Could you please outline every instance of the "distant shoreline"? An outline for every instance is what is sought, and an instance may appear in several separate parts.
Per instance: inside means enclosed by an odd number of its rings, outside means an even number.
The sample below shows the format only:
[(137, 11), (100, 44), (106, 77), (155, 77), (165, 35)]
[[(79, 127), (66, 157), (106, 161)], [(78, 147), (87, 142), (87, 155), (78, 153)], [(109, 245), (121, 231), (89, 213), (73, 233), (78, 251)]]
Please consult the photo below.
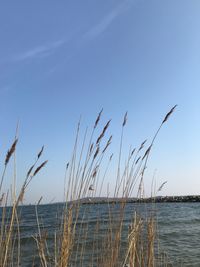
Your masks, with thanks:
[(85, 204), (103, 204), (110, 203), (108, 204), (116, 203), (120, 203), (124, 202), (129, 203), (153, 203), (151, 202), (160, 203), (172, 203), (170, 202), (177, 203), (200, 202), (200, 195), (191, 195), (187, 196), (161, 196), (145, 198), (108, 198), (104, 197), (94, 198), (96, 197), (90, 198), (85, 198), (80, 200), (80, 203), (84, 205)]
[[(70, 204), (75, 203), (79, 203), (83, 205), (90, 204), (92, 205), (97, 204), (114, 204), (119, 203), (119, 204), (124, 202), (127, 203), (189, 203), (200, 202), (200, 195), (188, 195), (184, 196), (162, 196), (143, 198), (118, 198), (98, 197), (89, 197), (77, 200), (67, 202)], [(42, 203), (39, 205), (44, 205), (65, 204), (65, 202), (54, 202), (50, 203)], [(26, 204), (24, 205), (19, 205), (22, 206), (36, 206), (33, 204)]]

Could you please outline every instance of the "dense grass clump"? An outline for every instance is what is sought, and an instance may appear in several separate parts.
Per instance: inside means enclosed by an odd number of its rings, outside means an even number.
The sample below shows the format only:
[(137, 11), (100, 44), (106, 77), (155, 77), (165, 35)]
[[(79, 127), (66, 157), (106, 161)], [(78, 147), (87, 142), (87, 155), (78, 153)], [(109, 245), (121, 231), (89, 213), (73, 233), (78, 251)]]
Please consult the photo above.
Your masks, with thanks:
[[(32, 266), (56, 267), (77, 266), (84, 266), (87, 259), (87, 266), (113, 267), (124, 266), (168, 266), (164, 259), (158, 257), (155, 215), (150, 213), (144, 218), (135, 210), (131, 216), (128, 228), (125, 224), (127, 201), (134, 193), (139, 198), (144, 198), (144, 189), (143, 184), (145, 171), (150, 153), (160, 129), (173, 112), (176, 106), (174, 106), (164, 118), (149, 145), (145, 148), (147, 141), (143, 141), (139, 147), (130, 150), (126, 158), (126, 163), (122, 166), (122, 158), (123, 136), (127, 121), (127, 112), (124, 116), (121, 127), (121, 138), (119, 144), (119, 152), (116, 165), (116, 179), (115, 184), (110, 184), (107, 174), (113, 155), (108, 151), (112, 140), (112, 134), (105, 140), (111, 121), (107, 121), (102, 129), (98, 130), (102, 114), (102, 110), (98, 115), (92, 128), (90, 136), (85, 133), (81, 139), (80, 122), (78, 124), (75, 141), (70, 161), (66, 164), (64, 196), (65, 202), (62, 207), (62, 211), (58, 217), (56, 225), (51, 227), (55, 229), (53, 241), (49, 242), (48, 232), (44, 230), (44, 226), (38, 214), (42, 198), (35, 206), (35, 216), (37, 224), (37, 231), (30, 239), (34, 240), (37, 251), (36, 255), (32, 255), (30, 250), (30, 262), (32, 259)], [(12, 182), (13, 186), (8, 190), (4, 189), (4, 181), (10, 159), (14, 156), (17, 147), (18, 137), (16, 136), (6, 155), (0, 183), (0, 219), (0, 267), (21, 266), (21, 222), (22, 218), (19, 208), (23, 201), (27, 188), (35, 177), (47, 164), (47, 160), (39, 162), (43, 155), (44, 147), (39, 151), (33, 164), (28, 170), (21, 188), (17, 195), (15, 187), (16, 175), (15, 170)], [(89, 215), (91, 211), (90, 207), (95, 197), (101, 196), (103, 189), (107, 188), (107, 201), (105, 201), (107, 218), (106, 222), (102, 221), (100, 209), (96, 208), (95, 220), (91, 230)], [(114, 194), (110, 195), (110, 185), (114, 190)], [(110, 201), (110, 197), (117, 199), (121, 201)], [(90, 243), (88, 246), (88, 237), (90, 237)], [(87, 205), (83, 205), (86, 199)]]

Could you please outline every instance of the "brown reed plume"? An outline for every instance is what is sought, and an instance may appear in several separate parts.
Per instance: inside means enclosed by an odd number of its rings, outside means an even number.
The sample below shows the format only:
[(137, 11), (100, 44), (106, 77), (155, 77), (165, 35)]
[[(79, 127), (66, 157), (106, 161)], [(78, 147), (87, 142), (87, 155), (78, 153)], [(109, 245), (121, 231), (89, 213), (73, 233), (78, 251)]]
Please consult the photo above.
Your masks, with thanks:
[(6, 171), (7, 166), (10, 160), (10, 159), (15, 152), (17, 143), (18, 141), (18, 140), (15, 136), (15, 139), (13, 143), (7, 153), (5, 159), (4, 165), (4, 169), (1, 177), (0, 188), (0, 192), (1, 192), (4, 179)]
[(34, 176), (47, 164), (48, 160), (45, 161), (38, 167), (37, 168), (34, 172), (33, 175)]
[(111, 120), (111, 118), (106, 124), (103, 129), (101, 133), (97, 139), (96, 144), (97, 146), (99, 144), (101, 140), (104, 136), (104, 135), (110, 124)]
[(96, 128), (100, 120), (103, 110), (102, 108), (98, 115), (94, 125), (94, 130)]
[(147, 141), (147, 139), (143, 141), (140, 146), (138, 151), (142, 150), (144, 146)]
[(7, 165), (11, 157), (15, 151), (18, 140), (19, 139), (15, 139), (15, 140), (12, 145), (10, 149), (8, 150), (5, 160), (5, 165)]
[(44, 149), (44, 145), (43, 145), (40, 151), (37, 156), (37, 160), (38, 159), (40, 158), (42, 154)]
[(175, 109), (177, 106), (178, 105), (174, 105), (171, 109), (166, 115), (162, 122), (163, 125), (167, 120), (168, 120), (171, 115), (175, 110)]
[(164, 186), (167, 182), (168, 181), (164, 181), (159, 187), (157, 191), (158, 191), (158, 192), (162, 190)]
[(122, 126), (124, 127), (126, 125), (127, 121), (127, 113), (128, 115), (127, 111), (124, 116), (124, 118)]

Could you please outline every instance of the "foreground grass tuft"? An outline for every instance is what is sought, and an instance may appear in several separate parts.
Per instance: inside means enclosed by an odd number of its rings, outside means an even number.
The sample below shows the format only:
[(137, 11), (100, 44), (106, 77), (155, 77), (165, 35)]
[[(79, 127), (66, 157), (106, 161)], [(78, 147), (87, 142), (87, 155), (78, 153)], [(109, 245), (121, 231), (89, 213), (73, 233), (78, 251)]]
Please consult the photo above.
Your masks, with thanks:
[[(107, 175), (110, 164), (113, 159), (113, 154), (109, 154), (109, 149), (112, 142), (112, 135), (106, 139), (111, 124), (111, 120), (107, 121), (102, 130), (98, 131), (103, 109), (100, 111), (95, 121), (89, 137), (87, 131), (81, 139), (80, 132), (80, 123), (78, 124), (75, 141), (70, 161), (66, 164), (65, 183), (64, 193), (65, 201), (61, 214), (58, 218), (58, 223), (54, 226), (55, 230), (53, 241), (49, 244), (48, 232), (44, 230), (45, 226), (38, 214), (38, 210), (40, 206), (41, 198), (35, 207), (35, 214), (37, 225), (37, 231), (33, 237), (37, 251), (37, 255), (32, 256), (30, 250), (30, 260), (32, 257), (32, 266), (52, 267), (81, 266), (85, 266), (87, 260), (87, 266), (115, 267), (122, 266), (136, 267), (167, 266), (165, 259), (162, 261), (157, 259), (158, 250), (156, 246), (156, 223), (154, 215), (150, 214), (144, 219), (137, 211), (132, 214), (128, 229), (125, 237), (124, 235), (127, 201), (134, 193), (139, 197), (144, 197), (144, 176), (149, 156), (157, 136), (164, 123), (166, 123), (176, 107), (175, 105), (165, 116), (149, 145), (145, 150), (146, 140), (138, 147), (130, 150), (126, 158), (126, 163), (122, 166), (122, 159), (123, 137), (128, 118), (127, 112), (124, 116), (121, 127), (121, 138), (119, 144), (119, 151), (116, 170), (116, 181), (114, 186), (110, 184)], [(6, 155), (0, 183), (0, 216), (1, 220), (0, 227), (0, 267), (21, 266), (22, 259), (21, 252), (21, 214), (19, 211), (20, 204), (23, 203), (24, 196), (28, 187), (34, 178), (47, 165), (47, 160), (39, 163), (44, 151), (44, 146), (38, 153), (36, 159), (32, 166), (28, 170), (18, 195), (15, 192), (15, 176), (13, 180), (13, 186), (8, 191), (4, 186), (4, 181), (6, 173), (10, 160), (15, 154), (17, 146), (18, 139), (16, 136)], [(95, 197), (101, 196), (103, 188), (107, 190), (107, 196), (109, 201), (111, 185), (114, 189), (114, 193), (113, 197), (121, 199), (120, 203), (106, 203), (106, 207), (108, 219), (105, 225), (101, 218), (101, 212), (97, 209), (96, 214), (95, 227), (90, 232), (90, 219), (91, 205), (88, 204), (83, 210), (82, 199), (86, 198), (90, 201)], [(88, 237), (90, 237), (90, 247), (88, 247)], [(103, 231), (102, 235), (102, 226), (105, 226)]]

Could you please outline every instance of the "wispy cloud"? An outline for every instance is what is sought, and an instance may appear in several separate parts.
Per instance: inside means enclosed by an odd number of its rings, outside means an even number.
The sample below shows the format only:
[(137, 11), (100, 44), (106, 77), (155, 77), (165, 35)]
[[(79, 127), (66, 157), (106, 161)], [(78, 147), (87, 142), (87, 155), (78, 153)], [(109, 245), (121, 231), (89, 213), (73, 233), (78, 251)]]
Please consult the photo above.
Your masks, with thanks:
[[(83, 44), (88, 42), (94, 39), (107, 30), (114, 20), (118, 17), (128, 9), (129, 9), (136, 0), (122, 0), (118, 5), (100, 20), (97, 24), (93, 25), (90, 29), (81, 35), (79, 35), (79, 39), (78, 43), (76, 37), (74, 41), (75, 42), (74, 47), (75, 49), (79, 49)], [(74, 38), (70, 37), (69, 39), (63, 39), (34, 47), (15, 55), (11, 58), (11, 61), (16, 61), (16, 62), (41, 58), (47, 57), (55, 52), (60, 48), (65, 45)]]
[(52, 53), (58, 48), (65, 44), (68, 41), (64, 40), (60, 40), (55, 42), (54, 42), (44, 45), (40, 45), (42, 46), (35, 47), (27, 51), (21, 53), (13, 57), (13, 60), (16, 61), (21, 61), (30, 59), (38, 57), (43, 57), (47, 56)]
[(79, 36), (74, 43), (73, 48), (73, 52), (72, 52), (63, 58), (62, 62), (57, 62), (57, 65), (54, 65), (49, 72), (51, 74), (57, 70), (60, 65), (64, 65), (66, 61), (70, 59), (78, 50), (82, 49), (84, 44), (86, 45), (86, 44), (94, 39), (107, 30), (114, 20), (132, 6), (137, 0), (121, 0), (123, 1), (119, 4), (112, 10), (100, 20), (97, 24), (93, 25), (90, 29), (80, 35)]
[(93, 39), (100, 35), (102, 33), (107, 30), (107, 29), (118, 16), (120, 15), (133, 4), (133, 1), (129, 0), (125, 0), (120, 4), (118, 5), (109, 13), (97, 24), (95, 25), (85, 33), (84, 38), (84, 39), (88, 41)]

